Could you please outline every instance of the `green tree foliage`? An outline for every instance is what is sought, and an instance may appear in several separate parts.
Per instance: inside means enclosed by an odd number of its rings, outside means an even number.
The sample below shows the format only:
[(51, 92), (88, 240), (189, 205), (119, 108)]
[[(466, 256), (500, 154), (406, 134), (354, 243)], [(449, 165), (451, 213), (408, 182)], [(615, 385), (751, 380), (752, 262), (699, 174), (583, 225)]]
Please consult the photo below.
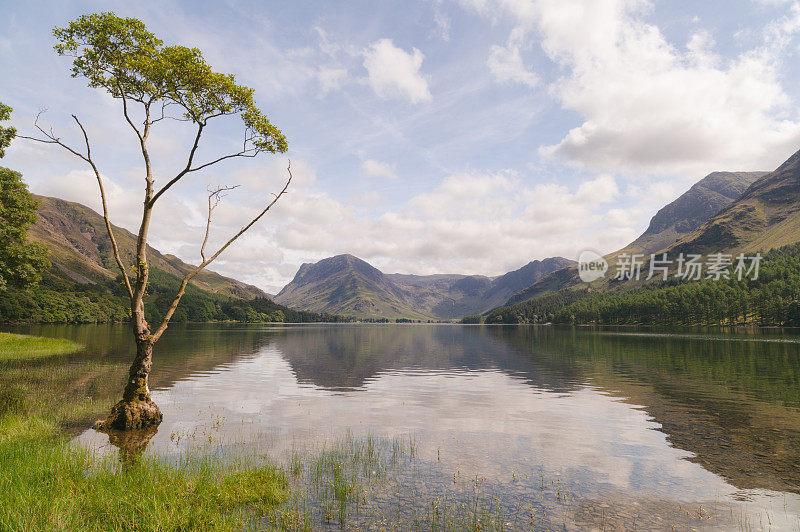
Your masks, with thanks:
[[(9, 285), (19, 287), (31, 286), (40, 280), (41, 272), (49, 266), (45, 249), (36, 244), (26, 242), (28, 229), (36, 220), (37, 202), (31, 198), (26, 185), (22, 180), (21, 174), (4, 167), (0, 167), (0, 291)], [(0, 158), (5, 154), (4, 149), (9, 146), (16, 133), (14, 127), (0, 127)], [(0, 103), (0, 122), (10, 118), (11, 108)]]
[(61, 55), (73, 57), (72, 76), (87, 78), (90, 87), (106, 89), (113, 97), (142, 104), (148, 112), (153, 103), (159, 102), (163, 106), (177, 105), (183, 112), (184, 118), (204, 127), (210, 119), (226, 115), (240, 114), (248, 133), (248, 141), (253, 147), (253, 151), (284, 152), (287, 148), (286, 138), (255, 105), (253, 96), (254, 90), (236, 83), (233, 75), (214, 72), (203, 58), (199, 49), (182, 46), (164, 46), (162, 41), (149, 32), (143, 22), (134, 18), (121, 18), (110, 12), (82, 15), (63, 28), (56, 28), (52, 31), (58, 42), (54, 49)]
[(587, 296), (589, 292), (585, 290), (566, 290), (545, 294), (512, 306), (501, 307), (490, 312), (485, 318), (485, 322), (492, 324), (545, 323), (552, 322), (560, 311), (566, 306)]
[(786, 313), (786, 318), (785, 325), (789, 327), (800, 327), (800, 301), (794, 300), (788, 305)]
[(800, 242), (768, 252), (762, 260), (758, 279), (735, 279), (657, 282), (634, 290), (592, 293), (585, 290), (566, 290), (541, 296), (517, 305), (498, 309), (489, 314), (486, 321), (490, 323), (534, 323), (542, 321), (561, 323), (628, 325), (730, 325), (748, 324), (762, 326), (800, 326)]
[[(0, 125), (0, 158), (4, 157), (5, 153), (5, 149), (9, 146), (16, 134), (16, 129), (9, 126), (5, 127)], [(11, 107), (7, 106), (0, 102), (0, 122), (9, 120), (12, 111)]]

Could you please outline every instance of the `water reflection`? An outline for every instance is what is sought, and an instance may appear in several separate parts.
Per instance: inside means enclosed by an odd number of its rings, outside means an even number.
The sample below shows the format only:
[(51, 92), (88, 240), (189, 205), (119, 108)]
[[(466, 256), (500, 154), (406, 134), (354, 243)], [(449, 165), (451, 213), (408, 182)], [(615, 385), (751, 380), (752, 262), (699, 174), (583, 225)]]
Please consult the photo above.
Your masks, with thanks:
[(408, 326), (366, 329), (353, 328), (330, 335), (313, 329), (274, 338), (273, 344), (290, 364), (299, 381), (330, 390), (357, 390), (384, 374), (391, 379), (391, 371), (499, 371), (522, 380), (535, 390), (568, 393), (589, 385), (645, 410), (672, 446), (692, 453), (691, 459), (742, 489), (764, 489), (798, 491), (800, 484), (800, 419), (797, 408), (800, 403), (800, 347), (796, 339), (751, 338), (698, 334), (674, 336), (613, 333), (596, 331), (531, 328), (426, 327), (409, 332)]
[(372, 327), (354, 326), (332, 329), (303, 328), (290, 334), (275, 336), (270, 345), (278, 349), (291, 366), (300, 383), (309, 383), (321, 388), (341, 391), (358, 389), (388, 371), (399, 370), (429, 372), (500, 370), (511, 375), (524, 376), (531, 386), (552, 391), (568, 392), (576, 390), (582, 383), (582, 377), (575, 366), (550, 357), (540, 359), (530, 357), (520, 358), (521, 350), (510, 344), (504, 333), (515, 332), (511, 329), (450, 326), (436, 326), (393, 325)]
[(121, 467), (123, 471), (133, 468), (138, 464), (152, 438), (157, 434), (158, 430), (157, 425), (144, 428), (126, 431), (112, 430), (104, 430), (99, 432), (105, 433), (108, 437), (109, 444), (118, 449), (118, 453)]
[[(763, 488), (798, 492), (800, 482), (800, 418), (797, 407), (800, 402), (800, 346), (795, 342), (761, 342), (745, 341), (740, 337), (653, 337), (592, 332), (577, 334), (566, 343), (562, 335), (552, 334), (534, 341), (538, 355), (568, 360), (582, 370), (586, 380), (633, 404), (642, 405), (668, 437), (669, 444), (693, 453), (691, 459), (743, 489)], [(533, 342), (517, 333), (515, 342), (528, 349)]]
[[(458, 475), (477, 475), (504, 496), (524, 498), (534, 491), (539, 477), (555, 478), (582, 497), (571, 518), (595, 525), (597, 508), (618, 508), (623, 500), (662, 518), (689, 504), (711, 508), (744, 499), (757, 509), (777, 505), (786, 523), (797, 523), (800, 486), (800, 348), (797, 337), (698, 333), (671, 335), (534, 327), (385, 326), (344, 325), (289, 327), (231, 326), (176, 326), (159, 345), (153, 377), (154, 398), (165, 413), (165, 422), (151, 440), (148, 452), (168, 455), (203, 446), (225, 451), (245, 448), (282, 458), (288, 449), (300, 445), (312, 446), (345, 434), (416, 438), (419, 456), (433, 471), (427, 482), (429, 489), (446, 489), (442, 479)], [(37, 331), (86, 340), (87, 352), (68, 359), (71, 363), (124, 369), (131, 351), (127, 328), (71, 328)], [(89, 392), (112, 403), (121, 384), (94, 382)], [(109, 438), (88, 429), (76, 441), (101, 448)], [(143, 439), (131, 445), (114, 436), (110, 443), (130, 447), (134, 458)]]

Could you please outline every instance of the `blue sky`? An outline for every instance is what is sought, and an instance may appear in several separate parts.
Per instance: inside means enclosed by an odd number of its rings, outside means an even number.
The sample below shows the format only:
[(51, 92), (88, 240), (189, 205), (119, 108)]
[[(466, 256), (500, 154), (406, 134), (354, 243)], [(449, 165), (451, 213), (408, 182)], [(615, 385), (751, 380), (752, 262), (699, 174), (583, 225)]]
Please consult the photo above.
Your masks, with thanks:
[[(0, 2), (5, 16), (0, 25), (0, 100), (14, 107), (13, 123), (25, 135), (39, 107), (49, 108), (43, 119), (67, 140), (77, 140), (68, 115), (75, 112), (86, 124), (110, 191), (112, 222), (133, 229), (138, 225), (142, 169), (134, 139), (122, 124), (119, 102), (68, 76), (69, 60), (55, 55), (51, 30), (84, 13), (108, 10), (139, 18), (166, 43), (198, 46), (213, 66), (255, 89), (258, 104), (287, 135), (296, 179), (291, 192), (268, 218), (216, 263), (213, 269), (274, 291), (289, 281), (300, 264), (343, 252), (354, 253), (387, 272), (500, 274), (533, 260), (560, 254), (574, 259), (583, 248), (609, 252), (635, 239), (658, 209), (712, 170), (772, 170), (800, 147), (800, 118), (797, 111), (800, 8), (797, 2), (776, 0), (679, 1), (617, 0), (430, 0), (387, 2)], [(191, 262), (198, 260), (208, 184), (243, 184), (218, 210), (212, 239), (218, 242), (239, 228), (285, 177), (286, 156), (224, 164), (181, 184), (157, 209), (152, 244)], [(56, 150), (19, 139), (2, 163), (23, 173), (33, 191), (98, 206), (96, 183), (81, 163)], [(168, 124), (153, 135), (157, 182), (178, 168), (191, 132)], [(242, 135), (235, 121), (214, 128), (201, 153), (209, 157), (232, 147)]]

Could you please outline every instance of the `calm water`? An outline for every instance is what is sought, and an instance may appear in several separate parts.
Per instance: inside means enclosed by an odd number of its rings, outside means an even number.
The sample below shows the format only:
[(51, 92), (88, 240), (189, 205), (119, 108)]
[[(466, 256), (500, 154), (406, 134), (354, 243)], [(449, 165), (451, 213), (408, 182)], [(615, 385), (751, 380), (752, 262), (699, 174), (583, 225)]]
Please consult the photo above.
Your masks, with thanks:
[[(218, 455), (244, 448), (284, 461), (291, 449), (322, 447), (341, 438), (387, 438), (413, 443), (415, 464), (369, 494), (375, 512), (394, 512), (390, 520), (410, 526), (424, 514), (409, 507), (428, 507), (440, 500), (456, 505), (476, 497), (497, 505), (508, 528), (585, 528), (656, 529), (683, 528), (800, 530), (800, 336), (795, 333), (646, 332), (639, 330), (595, 330), (540, 327), (491, 327), (407, 325), (211, 326), (174, 326), (157, 347), (152, 382), (153, 396), (166, 417), (145, 452), (170, 457), (199, 446)], [(104, 379), (88, 380), (83, 393), (114, 402), (132, 351), (128, 329), (121, 326), (41, 327), (15, 330), (77, 339), (88, 347), (84, 352), (44, 364), (85, 364), (91, 368), (105, 368)], [(113, 453), (107, 436), (87, 428), (93, 419), (72, 429), (77, 443)]]

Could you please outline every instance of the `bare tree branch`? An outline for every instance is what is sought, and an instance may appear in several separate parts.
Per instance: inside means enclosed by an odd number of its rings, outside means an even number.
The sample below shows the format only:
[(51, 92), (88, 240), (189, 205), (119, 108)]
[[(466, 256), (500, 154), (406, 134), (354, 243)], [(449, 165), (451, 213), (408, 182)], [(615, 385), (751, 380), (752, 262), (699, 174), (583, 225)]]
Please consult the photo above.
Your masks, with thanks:
[(239, 187), (241, 185), (234, 185), (232, 186), (223, 186), (219, 187), (214, 190), (209, 190), (210, 193), (208, 197), (208, 212), (207, 221), (204, 240), (202, 244), (200, 252), (202, 260), (205, 261), (205, 250), (209, 237), (213, 210), (217, 207), (221, 200), (227, 194), (223, 194), (223, 192), (233, 190)]
[(152, 198), (151, 204), (154, 204), (165, 192), (186, 175), (214, 165), (228, 159), (239, 157), (246, 158), (253, 158), (260, 154), (263, 150), (256, 147), (248, 147), (248, 142), (253, 140), (252, 135), (248, 135), (246, 130), (242, 149), (239, 152), (223, 156), (195, 167), (192, 166), (199, 144), (203, 131), (206, 126), (209, 119), (223, 116), (223, 112), (206, 117), (203, 121), (197, 122), (198, 126), (198, 130), (188, 158), (186, 166), (174, 177), (161, 188)]
[[(170, 188), (187, 174), (198, 171), (216, 164), (228, 159), (239, 157), (244, 158), (254, 158), (265, 150), (254, 146), (248, 147), (248, 143), (253, 141), (254, 137), (252, 133), (246, 128), (242, 148), (239, 152), (222, 156), (218, 158), (195, 167), (192, 166), (199, 144), (203, 131), (207, 124), (208, 120), (222, 116), (225, 116), (231, 113), (216, 113), (206, 117), (201, 121), (195, 121), (198, 125), (198, 130), (189, 155), (186, 166), (174, 177), (163, 186), (152, 198), (151, 204), (153, 204)], [(154, 123), (165, 117), (163, 117), (151, 122)]]
[(161, 116), (157, 118), (150, 121), (150, 124), (154, 124), (160, 121), (167, 119), (173, 120), (181, 122), (187, 122), (192, 120), (186, 117), (177, 117), (169, 115), (166, 112), (167, 107), (178, 104), (171, 102), (165, 101), (162, 103)]
[(118, 245), (115, 237), (113, 231), (109, 216), (106, 196), (101, 175), (91, 156), (91, 149), (88, 135), (84, 127), (75, 114), (71, 115), (79, 127), (83, 135), (86, 147), (86, 155), (83, 154), (63, 143), (54, 133), (52, 129), (48, 132), (41, 128), (38, 122), (40, 117), (44, 110), (40, 110), (36, 118), (34, 125), (46, 138), (46, 139), (17, 135), (21, 138), (43, 143), (56, 144), (60, 146), (89, 164), (94, 172), (100, 192), (103, 211), (103, 216), (107, 232), (111, 241), (113, 254), (116, 262), (121, 272), (125, 286), (131, 301), (133, 301), (134, 293), (125, 267), (120, 255)]
[(260, 150), (256, 148), (248, 148), (250, 149), (243, 150), (237, 153), (233, 154), (226, 155), (212, 161), (208, 162), (196, 167), (190, 169), (187, 173), (191, 172), (195, 172), (223, 161), (229, 159), (237, 157), (249, 158), (256, 157), (260, 152)]
[(198, 148), (205, 124), (203, 121), (198, 124), (198, 129), (191, 149), (188, 158), (185, 168), (180, 172), (158, 191), (150, 200), (151, 207), (166, 191), (188, 173), (191, 171), (191, 166), (193, 162), (195, 154)]
[(205, 259), (182, 279), (179, 289), (159, 326), (153, 334), (152, 341), (155, 343), (167, 328), (170, 320), (186, 290), (188, 283), (209, 264), (212, 262), (243, 234), (262, 218), (271, 208), (287, 191), (293, 177), (291, 170), (291, 164), (290, 160), (287, 169), (289, 177), (281, 191), (277, 194), (273, 194), (274, 198), (263, 210), (238, 232), (234, 235), (212, 255), (209, 258)]
[(135, 125), (129, 115), (128, 110), (127, 101), (127, 97), (121, 86), (118, 81), (117, 87), (123, 103), (123, 113), (126, 120), (130, 126), (135, 132), (137, 136), (140, 141), (140, 143), (144, 142), (143, 135)]
[(37, 130), (41, 132), (45, 139), (20, 135), (15, 135), (18, 137), (42, 143), (59, 145), (81, 159), (88, 163), (89, 159), (84, 155), (76, 150), (65, 144), (55, 134), (51, 126), (50, 131), (45, 131), (39, 124), (39, 118), (47, 109), (41, 109), (37, 114), (34, 124)]

